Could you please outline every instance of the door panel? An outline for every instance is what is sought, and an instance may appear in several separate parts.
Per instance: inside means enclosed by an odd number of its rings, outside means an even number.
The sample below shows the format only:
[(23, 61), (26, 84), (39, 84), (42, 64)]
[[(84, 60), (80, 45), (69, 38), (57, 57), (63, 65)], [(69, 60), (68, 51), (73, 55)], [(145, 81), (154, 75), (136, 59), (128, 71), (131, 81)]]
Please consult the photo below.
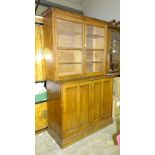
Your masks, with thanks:
[(104, 79), (102, 80), (97, 80), (92, 83), (92, 120), (94, 125), (102, 122), (106, 120), (107, 119), (111, 118), (112, 114), (112, 79)]
[(102, 81), (98, 80), (100, 81), (96, 81), (92, 83), (92, 118), (94, 123), (94, 121), (97, 122), (99, 121), (101, 116), (101, 112), (100, 109), (101, 111), (102, 97)]
[(107, 117), (111, 117), (112, 111), (112, 79), (105, 79), (107, 80), (103, 80), (103, 89), (102, 87), (103, 93), (103, 100), (101, 108), (101, 117), (103, 118)]
[(78, 87), (76, 86), (72, 86), (74, 87), (65, 88), (64, 91), (63, 106), (64, 118), (63, 122), (64, 120), (64, 127), (65, 137), (71, 136), (72, 135), (76, 133), (78, 129), (78, 105), (77, 101), (79, 100), (77, 100), (78, 94), (77, 96), (78, 91)]
[(90, 83), (85, 83), (87, 84), (81, 84), (79, 87), (79, 104), (78, 102), (79, 108), (79, 125), (80, 129), (82, 129), (86, 128), (90, 126), (90, 110), (91, 106), (90, 108), (91, 104), (91, 87)]

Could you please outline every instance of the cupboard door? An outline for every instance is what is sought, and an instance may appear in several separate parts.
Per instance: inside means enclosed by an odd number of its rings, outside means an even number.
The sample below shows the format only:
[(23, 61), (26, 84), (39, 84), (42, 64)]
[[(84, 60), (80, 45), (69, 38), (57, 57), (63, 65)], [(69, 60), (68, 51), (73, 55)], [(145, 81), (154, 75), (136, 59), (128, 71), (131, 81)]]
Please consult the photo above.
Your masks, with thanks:
[(63, 87), (63, 123), (64, 133), (64, 137), (68, 137), (74, 135), (78, 130), (78, 88), (76, 84), (74, 86), (74, 84), (72, 85), (67, 85)]
[(104, 79), (102, 83), (102, 91), (103, 95), (101, 107), (101, 117), (104, 119), (108, 118), (107, 119), (112, 117), (112, 79)]
[(108, 52), (109, 50), (108, 55), (109, 57), (108, 58), (109, 62), (107, 63), (109, 64), (108, 67), (108, 73), (112, 73), (119, 72), (120, 70), (120, 32), (116, 30), (109, 30), (109, 47)]
[(81, 131), (90, 127), (91, 115), (91, 86), (90, 82), (82, 82), (84, 83), (71, 84), (67, 86), (64, 86), (63, 91), (63, 113), (64, 131), (64, 136), (67, 137), (71, 136)]
[(91, 110), (91, 85), (88, 81), (86, 84), (86, 82), (82, 84), (81, 83), (78, 87), (79, 89), (78, 96), (79, 94), (78, 99), (78, 107), (79, 111), (78, 113), (79, 115), (78, 122), (80, 130), (83, 130), (88, 128), (89, 126), (90, 128), (90, 120), (91, 122), (90, 118), (91, 118), (90, 116), (91, 112), (90, 114)]
[(97, 80), (92, 83), (92, 118), (93, 124), (97, 124), (102, 122), (112, 117), (112, 79), (104, 79), (102, 80)]
[(106, 40), (107, 26), (102, 23), (95, 20), (86, 19), (85, 24), (85, 45), (86, 43), (85, 52), (85, 59), (86, 57), (85, 64), (85, 72), (87, 76), (91, 76), (103, 74), (105, 73), (105, 66), (106, 60), (105, 62), (106, 46)]
[(102, 97), (102, 80), (97, 80), (93, 82), (92, 85), (92, 117), (93, 125), (95, 122), (95, 124), (99, 122), (100, 122), (101, 114)]
[(83, 21), (76, 21), (76, 19), (72, 20), (66, 19), (61, 19), (57, 17), (56, 20), (56, 47), (57, 61), (58, 59), (57, 65), (58, 77), (61, 79), (69, 77), (76, 77), (76, 76), (80, 77), (83, 73), (83, 30)]
[(45, 75), (44, 64), (44, 60), (43, 45), (43, 26), (41, 25), (35, 25), (35, 81), (44, 81), (45, 79)]

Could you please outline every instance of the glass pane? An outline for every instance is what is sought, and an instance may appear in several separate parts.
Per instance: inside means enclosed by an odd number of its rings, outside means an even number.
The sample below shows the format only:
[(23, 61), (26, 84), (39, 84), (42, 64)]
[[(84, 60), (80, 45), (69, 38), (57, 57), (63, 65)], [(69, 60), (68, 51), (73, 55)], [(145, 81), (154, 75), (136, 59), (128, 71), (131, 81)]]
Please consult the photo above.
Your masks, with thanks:
[(112, 31), (111, 35), (110, 46), (112, 49), (120, 49), (120, 33), (116, 31)]
[(110, 73), (114, 72), (118, 72), (120, 67), (120, 32), (118, 31), (111, 31), (111, 36), (110, 45), (109, 52), (110, 60), (109, 58), (110, 62), (110, 66), (108, 67), (110, 67), (109, 71)]
[(58, 34), (58, 48), (69, 48), (67, 49), (76, 48), (82, 48), (82, 35), (70, 35), (62, 34)]
[(103, 38), (99, 37), (101, 38), (87, 38), (87, 49), (95, 49), (93, 50), (98, 49), (99, 49), (103, 50), (104, 48), (104, 38), (102, 37)]
[(81, 74), (82, 72), (82, 64), (59, 64), (59, 76), (64, 76), (77, 74)]
[(57, 19), (57, 25), (58, 27), (57, 32), (58, 38), (57, 42), (58, 48), (82, 48), (82, 24), (69, 21), (68, 21)]
[(87, 34), (86, 36), (87, 40), (87, 49), (104, 49), (104, 28), (94, 26), (88, 25), (87, 26), (87, 32), (86, 30)]
[(119, 53), (110, 53), (110, 70), (108, 70), (112, 73), (113, 72), (118, 72), (120, 67), (119, 64), (120, 64), (119, 61), (120, 57), (119, 59)]
[(93, 26), (91, 25), (87, 25), (87, 35), (93, 35), (104, 36), (104, 28)]
[(62, 63), (77, 62), (82, 62), (82, 51), (77, 51), (70, 50), (66, 51), (58, 51), (58, 61)]
[(86, 67), (86, 71), (87, 73), (96, 72), (103, 72), (103, 63), (87, 63)]
[(86, 60), (90, 62), (97, 61), (102, 61), (103, 63), (104, 57), (103, 53), (104, 55), (103, 51), (87, 51), (86, 54)]
[(115, 38), (118, 42), (120, 39), (120, 32), (118, 31), (112, 31), (112, 35), (111, 39), (114, 40)]
[(79, 23), (77, 23), (69, 21), (58, 19), (57, 18), (57, 23), (58, 31), (61, 32), (69, 32), (82, 33), (82, 25)]

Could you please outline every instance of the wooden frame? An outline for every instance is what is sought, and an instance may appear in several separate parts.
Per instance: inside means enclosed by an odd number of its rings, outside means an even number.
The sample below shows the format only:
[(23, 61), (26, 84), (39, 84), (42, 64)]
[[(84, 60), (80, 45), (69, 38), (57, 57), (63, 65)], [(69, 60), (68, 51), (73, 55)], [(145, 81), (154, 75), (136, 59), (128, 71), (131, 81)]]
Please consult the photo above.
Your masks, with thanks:
[[(47, 79), (56, 81), (63, 80), (79, 78), (92, 76), (103, 75), (106, 73), (107, 60), (107, 30), (108, 24), (107, 22), (87, 17), (68, 11), (64, 11), (59, 9), (53, 8), (52, 9), (47, 11), (44, 15), (44, 21), (45, 43), (45, 49), (47, 57), (46, 63)], [(103, 49), (92, 49), (92, 54), (96, 51), (102, 55), (103, 55), (103, 60), (100, 62), (92, 61), (94, 62), (87, 62), (86, 57), (87, 59), (87, 37), (88, 39), (87, 30), (87, 26), (89, 25), (97, 29), (104, 29), (103, 32), (103, 36), (93, 35), (98, 38), (91, 38), (96, 45), (99, 46), (103, 46)], [(59, 34), (58, 33), (59, 25), (58, 21), (62, 21), (60, 20), (67, 22), (71, 22), (74, 24), (81, 24), (81, 33), (69, 38), (70, 37), (63, 34), (61, 39)], [(66, 65), (61, 64), (60, 66), (59, 61), (58, 53), (65, 50), (68, 51), (75, 51), (77, 50), (81, 51), (81, 63), (75, 62), (71, 62), (65, 63)], [(61, 42), (59, 42), (62, 38), (62, 43), (66, 46), (70, 46), (70, 48), (60, 47)], [(59, 73), (60, 70), (66, 71), (66, 75), (60, 74)], [(78, 41), (76, 43), (77, 48), (76, 46), (74, 49), (74, 39)], [(91, 69), (87, 71), (87, 66), (92, 66), (92, 71)], [(69, 33), (73, 35), (73, 33), (71, 29)], [(77, 47), (80, 41), (81, 46)], [(62, 32), (64, 33), (68, 33), (68, 31), (66, 32)], [(75, 74), (73, 71), (71, 70), (75, 70)], [(78, 35), (79, 35), (79, 39), (78, 40)], [(103, 40), (103, 45), (102, 42), (102, 38)], [(72, 65), (68, 64), (72, 63)], [(70, 55), (69, 53), (68, 58)], [(64, 68), (60, 67), (63, 66)]]
[[(103, 40), (104, 38), (103, 44), (104, 46), (103, 49), (104, 47), (103, 52), (103, 70), (102, 72), (98, 72), (86, 73), (86, 71), (85, 71), (85, 75), (88, 76), (104, 75), (105, 73), (106, 62), (107, 54), (107, 24), (106, 22), (95, 19), (89, 18), (90, 17), (85, 17), (85, 65), (86, 63), (86, 56), (87, 40), (86, 42), (87, 38), (87, 25), (89, 25), (100, 28), (104, 28), (104, 31), (103, 38), (104, 36)], [(97, 49), (95, 50), (94, 48), (94, 51), (99, 50)], [(85, 66), (85, 70), (86, 70), (86, 64)]]
[(41, 17), (36, 16), (35, 21), (36, 22), (35, 27), (35, 79), (36, 83), (38, 81), (44, 81), (46, 80), (45, 65), (45, 60), (44, 45), (44, 41), (43, 26), (43, 18)]

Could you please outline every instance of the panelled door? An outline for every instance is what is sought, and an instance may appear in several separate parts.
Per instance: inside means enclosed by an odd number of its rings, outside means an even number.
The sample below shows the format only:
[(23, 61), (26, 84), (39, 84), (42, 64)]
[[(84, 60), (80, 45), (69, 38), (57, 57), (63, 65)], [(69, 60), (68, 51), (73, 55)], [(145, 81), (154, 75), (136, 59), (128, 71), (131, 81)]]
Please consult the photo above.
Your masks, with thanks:
[(78, 121), (79, 119), (79, 125), (80, 131), (88, 128), (89, 126), (90, 128), (91, 118), (91, 83), (89, 82), (86, 82), (79, 84), (78, 89), (79, 89), (79, 93), (78, 96), (79, 100), (78, 107), (79, 105), (79, 110), (78, 114), (79, 116)]
[(63, 135), (65, 136), (63, 137), (68, 137), (73, 135), (77, 133), (78, 131), (78, 89), (77, 84), (67, 84), (69, 85), (64, 85), (63, 88), (63, 96), (62, 100), (63, 104), (63, 124), (62, 122), (64, 130), (62, 131), (64, 131)]
[(111, 117), (112, 115), (112, 79), (103, 79), (101, 80), (97, 80), (93, 81), (92, 86), (92, 123), (95, 124), (101, 123), (103, 121)]
[(103, 85), (102, 87), (103, 83), (102, 80), (96, 80), (92, 82), (92, 124), (95, 124), (100, 122), (101, 118), (101, 107), (103, 103), (103, 94), (102, 96), (103, 92), (102, 93), (103, 89)]
[(101, 118), (104, 119), (104, 120), (112, 117), (112, 79), (110, 78), (106, 79), (103, 79), (102, 82), (102, 93), (103, 97), (102, 98), (101, 113)]
[(63, 125), (64, 131), (64, 136), (67, 137), (71, 136), (83, 130), (88, 128), (90, 126), (91, 116), (90, 118), (91, 100), (91, 87), (90, 82), (84, 82), (82, 83), (72, 84), (68, 84), (63, 86), (63, 115), (64, 127)]

